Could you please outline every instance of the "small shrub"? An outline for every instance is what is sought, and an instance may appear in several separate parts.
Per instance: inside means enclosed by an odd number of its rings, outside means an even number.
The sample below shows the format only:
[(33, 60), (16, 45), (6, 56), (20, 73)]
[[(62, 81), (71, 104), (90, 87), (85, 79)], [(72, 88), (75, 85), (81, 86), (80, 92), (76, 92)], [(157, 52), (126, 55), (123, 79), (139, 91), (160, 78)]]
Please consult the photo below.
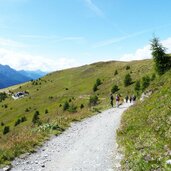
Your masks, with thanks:
[(4, 126), (4, 124), (5, 123), (1, 122), (1, 126)]
[(27, 121), (27, 119), (24, 115), (22, 118), (21, 116), (21, 122), (23, 122)]
[(98, 96), (94, 95), (92, 96), (90, 96), (89, 103), (90, 106), (94, 106), (97, 105), (98, 101)]
[(26, 107), (25, 112), (29, 112), (29, 109), (27, 108)]
[(116, 71), (115, 69), (114, 75), (117, 75), (118, 73), (117, 69)]
[(131, 85), (132, 83), (132, 79), (130, 74), (126, 74), (124, 79), (124, 83), (125, 87)]
[(76, 106), (73, 104), (71, 104), (68, 109), (69, 112), (73, 113), (77, 112), (77, 106)]
[(102, 84), (101, 80), (98, 78), (96, 81), (96, 85), (98, 86)]
[(69, 102), (72, 102), (72, 99), (70, 97)]
[(82, 103), (80, 106), (80, 109), (83, 109), (84, 107), (84, 105)]
[(63, 106), (63, 111), (65, 111), (69, 109), (69, 107), (70, 107), (68, 102), (66, 101)]
[(93, 87), (93, 92), (96, 92), (98, 90), (98, 86), (102, 84), (101, 80), (98, 78), (96, 81), (96, 82)]
[(6, 104), (4, 104), (4, 108), (8, 108), (8, 105)]
[(48, 113), (48, 109), (45, 109), (45, 114), (47, 114)]
[(95, 83), (93, 87), (93, 92), (96, 92), (98, 89), (98, 87)]
[(10, 127), (9, 126), (5, 126), (3, 130), (3, 135), (4, 135), (10, 132)]
[(33, 124), (39, 123), (40, 118), (39, 117), (40, 113), (39, 115), (39, 111), (36, 111), (33, 116), (32, 121)]
[(20, 118), (19, 120), (18, 118), (14, 125), (15, 126), (19, 125), (21, 122)]
[(0, 93), (0, 102), (1, 102), (7, 98), (7, 94), (4, 92), (2, 93)]
[(118, 91), (119, 89), (117, 85), (114, 85), (111, 90), (112, 93), (114, 93)]
[(129, 70), (130, 68), (130, 66), (126, 66), (126, 70)]

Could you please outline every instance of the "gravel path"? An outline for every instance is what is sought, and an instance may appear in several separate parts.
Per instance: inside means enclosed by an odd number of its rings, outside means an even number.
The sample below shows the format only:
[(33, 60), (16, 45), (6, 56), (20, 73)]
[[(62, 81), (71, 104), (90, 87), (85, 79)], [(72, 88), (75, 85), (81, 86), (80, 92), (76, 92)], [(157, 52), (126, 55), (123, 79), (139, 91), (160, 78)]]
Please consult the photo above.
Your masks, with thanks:
[(116, 130), (119, 126), (122, 113), (130, 106), (129, 102), (128, 104), (124, 104), (118, 108), (114, 108), (110, 109), (90, 118), (86, 119), (81, 122), (77, 123), (73, 123), (71, 127), (62, 134), (56, 137), (54, 137), (49, 141), (44, 144), (37, 152), (26, 157), (21, 159), (16, 159), (12, 164), (13, 166), (12, 171), (108, 171), (119, 170), (120, 164), (119, 165), (121, 156), (117, 153), (116, 134)]

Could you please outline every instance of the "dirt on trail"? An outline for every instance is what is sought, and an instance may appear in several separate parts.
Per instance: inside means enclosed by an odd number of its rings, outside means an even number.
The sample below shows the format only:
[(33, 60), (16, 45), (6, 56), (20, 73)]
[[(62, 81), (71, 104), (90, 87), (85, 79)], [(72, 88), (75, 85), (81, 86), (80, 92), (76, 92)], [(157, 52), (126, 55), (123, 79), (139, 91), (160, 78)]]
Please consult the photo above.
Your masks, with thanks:
[(126, 103), (117, 108), (112, 108), (90, 118), (85, 119), (82, 121), (77, 123), (73, 123), (70, 128), (66, 130), (63, 134), (52, 138), (48, 141), (39, 149), (34, 153), (22, 158), (18, 158), (12, 162), (12, 171), (107, 171), (120, 170), (120, 164), (121, 156), (118, 152), (116, 140), (116, 131), (119, 126), (121, 118), (122, 113), (132, 104)]

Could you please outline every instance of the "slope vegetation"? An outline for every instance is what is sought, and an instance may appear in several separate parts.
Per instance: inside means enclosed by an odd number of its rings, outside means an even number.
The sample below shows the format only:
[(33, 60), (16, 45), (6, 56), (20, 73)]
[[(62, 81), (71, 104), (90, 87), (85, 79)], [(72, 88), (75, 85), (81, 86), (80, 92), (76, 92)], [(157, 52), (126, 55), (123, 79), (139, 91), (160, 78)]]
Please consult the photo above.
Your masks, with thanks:
[(124, 115), (122, 119), (122, 124), (120, 129), (118, 132), (118, 141), (123, 149), (125, 156), (122, 162), (123, 166), (123, 170), (130, 170), (137, 171), (141, 170), (145, 171), (158, 170), (162, 170), (167, 171), (171, 170), (171, 165), (167, 164), (167, 162), (171, 157), (171, 71), (158, 78), (151, 85), (149, 89), (153, 91), (153, 94), (148, 98), (142, 102), (139, 102), (128, 110)]
[[(153, 62), (150, 60), (142, 60), (144, 61), (122, 62), (101, 62), (76, 68), (59, 71), (51, 73), (42, 78), (19, 86), (14, 88), (11, 87), (11, 93), (21, 92), (25, 91), (29, 93), (27, 96), (15, 100), (9, 95), (5, 100), (0, 103), (0, 164), (6, 164), (15, 157), (20, 155), (20, 154), (34, 150), (35, 146), (40, 145), (49, 135), (53, 134), (57, 135), (66, 129), (72, 121), (78, 121), (95, 113), (110, 107), (109, 96), (112, 86), (116, 84), (119, 89), (118, 93), (120, 93), (123, 97), (127, 94), (133, 94), (134, 92), (135, 81), (146, 75), (152, 76), (153, 72)], [(90, 96), (96, 94), (99, 100), (97, 105), (93, 107), (88, 106)], [(129, 73), (133, 80), (132, 84), (126, 87), (124, 85), (124, 76)], [(98, 90), (93, 93), (93, 87), (98, 77), (101, 80), (102, 84), (98, 86)], [(69, 109), (64, 111), (63, 108), (67, 106), (65, 101), (67, 101), (70, 107)], [(118, 74), (114, 74), (117, 69)]]

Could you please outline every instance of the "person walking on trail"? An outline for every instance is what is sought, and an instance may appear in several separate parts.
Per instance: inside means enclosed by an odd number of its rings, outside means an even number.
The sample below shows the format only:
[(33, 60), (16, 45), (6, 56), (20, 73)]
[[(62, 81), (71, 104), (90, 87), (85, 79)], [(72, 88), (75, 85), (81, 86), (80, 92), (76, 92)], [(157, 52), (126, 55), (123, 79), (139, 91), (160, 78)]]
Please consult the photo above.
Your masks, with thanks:
[(131, 95), (129, 99), (130, 103), (132, 102), (132, 97)]
[(113, 102), (114, 98), (112, 92), (110, 95), (110, 103), (113, 108)]
[(136, 101), (136, 96), (134, 94), (132, 99), (134, 100), (132, 101)]
[(135, 103), (136, 99), (136, 96), (134, 94), (132, 98), (133, 103)]
[(128, 95), (125, 97), (126, 103), (127, 103), (129, 98)]
[(119, 102), (120, 98), (119, 95), (116, 95), (116, 107), (119, 107)]

